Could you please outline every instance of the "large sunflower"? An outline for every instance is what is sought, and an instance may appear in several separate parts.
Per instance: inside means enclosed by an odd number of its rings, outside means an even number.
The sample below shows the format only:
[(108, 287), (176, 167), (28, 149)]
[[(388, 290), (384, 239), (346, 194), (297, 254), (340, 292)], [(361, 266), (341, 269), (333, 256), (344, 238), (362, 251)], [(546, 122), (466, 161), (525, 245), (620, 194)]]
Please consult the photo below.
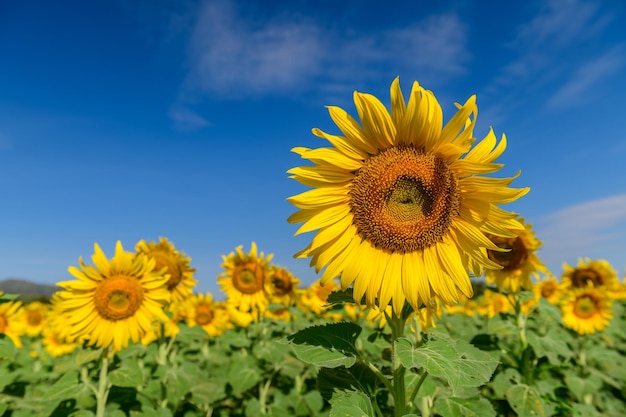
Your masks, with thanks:
[[(534, 233), (530, 224), (525, 224), (525, 229), (513, 231), (518, 236), (510, 238), (488, 234), (489, 239), (501, 249), (507, 249), (507, 252), (487, 250), (488, 258), (500, 265), (503, 269), (486, 269), (485, 275), (487, 284), (494, 284), (501, 290), (505, 290), (511, 292), (518, 292), (522, 289), (531, 290), (534, 285), (530, 277), (539, 278), (539, 272), (549, 275), (549, 272), (543, 263), (540, 261), (535, 252), (541, 246), (541, 242), (536, 238)], [(520, 222), (524, 225), (524, 220), (520, 218)]]
[(189, 267), (191, 259), (178, 251), (175, 247), (168, 239), (161, 237), (159, 242), (147, 242), (143, 239), (136, 244), (136, 251), (145, 254), (154, 259), (156, 263), (155, 270), (159, 270), (165, 267), (165, 273), (169, 275), (167, 286), (172, 295), (172, 301), (177, 301), (182, 300), (191, 295), (197, 282), (193, 277), (196, 268)]
[(475, 96), (470, 97), (444, 127), (442, 110), (434, 95), (415, 82), (406, 104), (397, 79), (391, 85), (391, 113), (375, 96), (354, 92), (354, 99), (361, 124), (339, 107), (328, 107), (331, 117), (342, 133), (341, 137), (313, 129), (313, 134), (329, 141), (332, 147), (313, 149), (298, 147), (292, 150), (315, 165), (289, 169), (293, 179), (315, 188), (287, 199), (300, 210), (289, 217), (291, 223), (304, 223), (295, 234), (318, 230), (309, 245), (296, 256), (310, 258), (318, 273), (323, 267), (322, 283), (339, 276), (343, 289), (354, 283), (354, 299), (359, 302), (364, 295), (368, 306), (378, 305), (381, 310), (391, 303), (396, 314), (400, 313), (406, 299), (415, 310), (435, 297), (447, 304), (457, 302), (460, 293), (470, 297), (472, 293), (468, 270), (479, 277), (485, 268), (500, 269), (499, 265), (488, 258), (486, 250), (501, 250), (487, 238), (487, 234), (509, 238), (517, 237), (511, 230), (524, 230), (514, 214), (499, 208), (497, 204), (512, 202), (528, 192), (528, 188), (516, 189), (507, 188), (514, 178), (492, 178), (479, 175), (496, 172), (503, 166), (493, 162), (506, 149), (506, 137), (498, 142), (492, 130), (474, 147), (473, 131), (477, 112)]
[(609, 325), (610, 321), (613, 317), (611, 300), (603, 290), (589, 286), (586, 288), (579, 288), (572, 290), (568, 298), (562, 305), (562, 317), (564, 325), (580, 334), (590, 334), (595, 332), (604, 330)]
[(225, 269), (218, 277), (218, 282), (222, 289), (226, 294), (228, 298), (228, 303), (234, 306), (242, 312), (251, 312), (257, 320), (260, 315), (264, 312), (268, 304), (268, 299), (265, 288), (269, 267), (268, 265), (274, 255), (272, 254), (265, 256), (264, 252), (258, 253), (256, 242), (252, 242), (249, 254), (242, 251), (242, 245), (237, 246), (235, 252), (231, 252), (228, 256), (223, 256), (223, 262), (221, 266)]
[(168, 321), (163, 309), (170, 300), (170, 293), (167, 287), (168, 275), (163, 275), (160, 270), (155, 270), (155, 260), (141, 253), (135, 254), (124, 250), (122, 244), (118, 240), (113, 258), (109, 260), (98, 245), (94, 244), (94, 253), (91, 258), (94, 266), (88, 266), (79, 258), (80, 268), (72, 266), (67, 269), (78, 280), (61, 282), (57, 284), (66, 290), (59, 293), (61, 311), (68, 316), (68, 323), (71, 335), (76, 337), (85, 336), (89, 344), (106, 348), (111, 346), (115, 352), (127, 346), (130, 338), (134, 343), (138, 342), (145, 332), (150, 331), (154, 319)]

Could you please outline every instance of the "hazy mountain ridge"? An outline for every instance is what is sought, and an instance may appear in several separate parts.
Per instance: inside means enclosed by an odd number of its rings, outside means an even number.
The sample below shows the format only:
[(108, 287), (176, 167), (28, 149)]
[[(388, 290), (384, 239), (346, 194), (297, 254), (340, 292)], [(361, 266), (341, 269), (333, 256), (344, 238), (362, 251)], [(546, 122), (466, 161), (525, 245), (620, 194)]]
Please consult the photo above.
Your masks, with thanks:
[(19, 299), (26, 302), (36, 299), (48, 299), (57, 291), (61, 290), (61, 288), (53, 285), (37, 283), (25, 279), (13, 278), (7, 278), (9, 279), (0, 280), (0, 291), (9, 294), (15, 294), (19, 295)]

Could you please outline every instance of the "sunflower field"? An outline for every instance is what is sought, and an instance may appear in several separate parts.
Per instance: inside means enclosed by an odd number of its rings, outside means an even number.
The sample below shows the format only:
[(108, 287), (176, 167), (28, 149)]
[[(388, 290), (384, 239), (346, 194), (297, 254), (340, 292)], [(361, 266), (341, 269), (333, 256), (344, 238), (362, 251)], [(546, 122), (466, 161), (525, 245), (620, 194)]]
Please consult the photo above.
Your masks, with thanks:
[(310, 244), (294, 256), (309, 259), (320, 279), (308, 286), (251, 242), (249, 250), (241, 246), (224, 256), (217, 282), (224, 296), (197, 292), (191, 259), (166, 238), (139, 242), (129, 251), (118, 240), (110, 257), (96, 243), (90, 261), (67, 268), (73, 279), (56, 283), (60, 289), (48, 300), (23, 303), (17, 294), (0, 295), (0, 416), (15, 417), (46, 416), (105, 417), (285, 416), (458, 417), (625, 416), (626, 412), (626, 283), (606, 260), (585, 258), (555, 274), (540, 261), (541, 242), (523, 217), (500, 206), (523, 197), (530, 189), (508, 187), (516, 179), (489, 176), (503, 167), (494, 161), (506, 150), (506, 136), (498, 140), (492, 130), (480, 141), (472, 136), (478, 108), (472, 95), (444, 126), (441, 108), (433, 93), (415, 82), (406, 101), (396, 78), (390, 88), (390, 111), (373, 95), (354, 93), (359, 121), (339, 107), (327, 107), (341, 135), (312, 131), (332, 146), (314, 149), (296, 146), (293, 151), (312, 164), (289, 169), (291, 177), (309, 189), (287, 199), (298, 209), (286, 220), (300, 225), (295, 234), (312, 233)]

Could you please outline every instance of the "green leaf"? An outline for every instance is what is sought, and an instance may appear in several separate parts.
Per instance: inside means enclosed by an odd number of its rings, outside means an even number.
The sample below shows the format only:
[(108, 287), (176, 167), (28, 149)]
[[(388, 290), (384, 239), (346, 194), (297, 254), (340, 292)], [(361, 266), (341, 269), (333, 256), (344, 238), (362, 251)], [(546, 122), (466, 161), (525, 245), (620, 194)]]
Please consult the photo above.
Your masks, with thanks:
[(122, 362), (120, 367), (109, 374), (108, 377), (111, 384), (120, 387), (136, 387), (142, 385), (143, 381), (143, 375), (142, 370), (137, 361), (131, 360), (130, 359)]
[(434, 411), (443, 416), (450, 417), (495, 417), (496, 413), (489, 401), (482, 397), (468, 398), (469, 399), (452, 397), (437, 397), (437, 398), (434, 404)]
[(579, 402), (586, 402), (585, 397), (593, 394), (601, 389), (603, 384), (601, 378), (595, 375), (590, 375), (584, 378), (579, 377), (572, 373), (567, 373), (564, 378), (566, 385), (569, 389), (572, 392)]
[(374, 413), (370, 398), (362, 392), (345, 392), (341, 393), (335, 394), (330, 401), (331, 407), (329, 417), (351, 417), (355, 416), (364, 417), (373, 417)]
[(191, 388), (192, 400), (193, 403), (199, 406), (204, 406), (209, 405), (225, 397), (226, 395), (223, 386), (215, 383), (208, 381), (198, 383)]
[(102, 353), (102, 349), (83, 348), (79, 350), (79, 351), (75, 357), (75, 362), (77, 366), (81, 366), (87, 363), (97, 361), (101, 357)]
[(536, 388), (523, 384), (519, 384), (506, 391), (505, 396), (510, 405), (519, 417), (543, 417), (547, 416), (541, 397)]
[(330, 400), (336, 391), (360, 391), (369, 394), (373, 394), (377, 381), (377, 377), (365, 364), (357, 363), (349, 368), (342, 367), (332, 368), (323, 368), (318, 372), (317, 385), (318, 390), (324, 399)]
[(354, 303), (355, 301), (353, 297), (353, 288), (348, 288), (345, 290), (337, 290), (330, 293), (326, 301), (326, 305), (330, 305), (346, 303)]
[(45, 391), (45, 401), (56, 401), (58, 402), (67, 399), (73, 398), (81, 392), (82, 388), (79, 382), (79, 376), (78, 372), (74, 371), (65, 374), (49, 388)]
[(261, 371), (260, 370), (255, 359), (250, 356), (242, 356), (234, 359), (233, 358), (232, 365), (228, 371), (227, 378), (230, 384), (235, 392), (242, 393), (250, 389), (259, 383), (262, 379)]
[(453, 340), (443, 337), (438, 337), (430, 340), (415, 350), (407, 338), (401, 338), (396, 341), (395, 348), (402, 364), (407, 368), (425, 368), (432, 376), (444, 379), (450, 385), (455, 395), (462, 387), (478, 387), (489, 381), (498, 363), (490, 354), (479, 350), (467, 342), (459, 340)]
[(350, 367), (355, 363), (358, 353), (355, 346), (355, 342), (362, 329), (358, 324), (347, 322), (329, 324), (322, 326), (315, 326), (307, 328), (287, 337), (287, 340), (291, 345), (297, 357), (302, 361), (320, 366), (332, 368), (340, 366)]
[(512, 368), (508, 368), (502, 372), (498, 372), (495, 376), (493, 380), (491, 385), (494, 390), (494, 392), (498, 398), (504, 398), (507, 390), (520, 383), (522, 378), (520, 373), (516, 369)]
[(527, 339), (529, 344), (530, 344), (538, 358), (546, 356), (551, 364), (561, 364), (565, 358), (565, 360), (569, 359), (572, 355), (570, 348), (557, 334), (550, 332), (543, 336), (539, 336), (536, 332), (527, 332)]

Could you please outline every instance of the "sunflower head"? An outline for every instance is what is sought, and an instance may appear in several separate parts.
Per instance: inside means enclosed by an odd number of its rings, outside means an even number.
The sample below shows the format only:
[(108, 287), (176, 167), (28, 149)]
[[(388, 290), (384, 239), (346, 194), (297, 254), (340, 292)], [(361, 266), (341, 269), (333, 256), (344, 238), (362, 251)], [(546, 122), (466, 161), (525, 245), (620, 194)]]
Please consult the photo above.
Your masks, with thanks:
[(155, 271), (155, 260), (141, 253), (137, 254), (125, 251), (118, 240), (114, 256), (109, 260), (99, 246), (95, 244), (92, 259), (94, 266), (88, 266), (79, 258), (80, 269), (71, 265), (68, 270), (77, 280), (56, 283), (66, 290), (59, 292), (59, 308), (66, 318), (71, 337), (86, 338), (89, 344), (118, 351), (127, 346), (129, 339), (136, 343), (144, 333), (150, 331), (153, 321), (157, 320), (168, 321), (163, 309), (169, 303), (171, 295), (167, 288), (168, 276), (159, 271)]
[(487, 236), (500, 250), (487, 250), (487, 255), (492, 261), (501, 266), (501, 269), (487, 269), (485, 274), (487, 283), (496, 285), (498, 289), (514, 293), (524, 290), (532, 290), (533, 284), (531, 277), (538, 278), (540, 273), (549, 274), (548, 270), (535, 253), (541, 245), (540, 241), (536, 238), (531, 225), (525, 223), (522, 217), (517, 218), (526, 227), (522, 230), (511, 230), (515, 237), (505, 237), (488, 234)]
[(26, 326), (24, 314), (21, 301), (10, 301), (0, 304), (0, 333), (11, 339), (15, 347), (21, 348), (23, 346), (21, 338), (26, 332)]
[(191, 259), (180, 252), (176, 248), (168, 239), (161, 237), (159, 242), (147, 242), (143, 239), (136, 244), (136, 252), (142, 253), (155, 260), (155, 270), (164, 270), (164, 273), (168, 275), (167, 288), (171, 292), (173, 301), (181, 300), (192, 294), (193, 288), (197, 282), (193, 277), (196, 269), (189, 266)]
[(300, 210), (287, 219), (293, 223), (303, 223), (295, 234), (316, 231), (310, 244), (296, 256), (310, 258), (317, 271), (324, 269), (321, 280), (323, 284), (339, 276), (343, 288), (354, 285), (354, 299), (359, 303), (364, 296), (368, 307), (378, 306), (383, 312), (389, 304), (399, 316), (406, 300), (414, 309), (430, 304), (436, 298), (447, 304), (457, 302), (461, 295), (470, 297), (472, 293), (468, 270), (480, 277), (484, 268), (499, 269), (500, 265), (488, 257), (487, 250), (501, 251), (486, 235), (514, 239), (516, 230), (525, 230), (515, 215), (499, 208), (498, 204), (514, 201), (528, 192), (528, 188), (518, 189), (507, 188), (514, 178), (499, 179), (481, 176), (498, 171), (503, 166), (493, 162), (506, 148), (505, 138), (498, 142), (492, 130), (474, 147), (473, 129), (476, 121), (477, 108), (474, 96), (470, 97), (444, 127), (442, 110), (434, 95), (415, 82), (406, 102), (397, 79), (391, 85), (391, 107), (390, 112), (375, 96), (354, 92), (354, 100), (360, 121), (356, 120), (340, 107), (328, 107), (330, 116), (341, 132), (338, 136), (314, 129), (313, 134), (328, 141), (331, 146), (314, 149), (298, 147), (292, 151), (314, 164), (290, 169), (291, 177), (313, 189), (287, 199)]
[(246, 312), (251, 312), (258, 319), (259, 315), (267, 308), (268, 302), (268, 297), (265, 288), (269, 271), (269, 263), (274, 255), (270, 254), (266, 257), (263, 251), (259, 253), (255, 242), (252, 242), (250, 252), (246, 253), (243, 250), (241, 245), (236, 248), (235, 252), (231, 252), (228, 256), (223, 256), (223, 262), (221, 266), (225, 269), (218, 277), (218, 282), (222, 289), (226, 294), (228, 298), (228, 302), (240, 310)]
[(549, 302), (554, 305), (559, 304), (563, 294), (563, 291), (559, 282), (553, 277), (549, 277), (538, 282), (533, 289), (536, 298), (545, 298)]
[(571, 291), (569, 296), (566, 301), (562, 304), (562, 316), (564, 325), (580, 334), (589, 334), (604, 330), (610, 324), (610, 320), (613, 318), (612, 307), (612, 302), (603, 289), (588, 286), (587, 288), (578, 288)]
[(24, 306), (24, 315), (27, 334), (32, 337), (38, 336), (43, 330), (50, 306), (38, 301), (32, 301)]
[(589, 258), (580, 258), (577, 267), (572, 267), (565, 263), (563, 264), (564, 270), (562, 277), (562, 283), (566, 289), (573, 289), (586, 288), (590, 286), (597, 288), (601, 287), (607, 289), (612, 289), (617, 286), (618, 282), (617, 272), (614, 269), (606, 260), (593, 260)]
[(287, 306), (291, 305), (295, 300), (297, 288), (300, 282), (291, 272), (284, 268), (271, 265), (268, 271), (265, 289), (269, 297), (270, 303), (281, 304)]
[(229, 326), (229, 315), (225, 307), (220, 303), (214, 301), (211, 292), (204, 294), (195, 294), (188, 298), (186, 302), (186, 312), (185, 314), (186, 320), (190, 327), (199, 326), (203, 328), (209, 336), (215, 337), (221, 335)]

